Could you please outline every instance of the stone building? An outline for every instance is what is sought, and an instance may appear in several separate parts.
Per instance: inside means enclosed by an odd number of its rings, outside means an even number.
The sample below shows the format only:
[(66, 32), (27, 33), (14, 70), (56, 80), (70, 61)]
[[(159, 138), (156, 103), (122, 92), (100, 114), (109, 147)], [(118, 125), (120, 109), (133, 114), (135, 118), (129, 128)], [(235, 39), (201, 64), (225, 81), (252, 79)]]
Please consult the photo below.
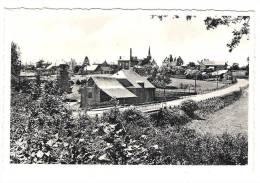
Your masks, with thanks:
[(152, 63), (151, 57), (152, 59), (151, 54), (150, 48), (149, 46), (148, 53), (147, 57), (143, 58), (144, 59), (139, 59), (135, 56), (132, 55), (132, 48), (130, 48), (130, 55), (129, 59), (122, 59), (122, 57), (119, 57), (118, 63), (118, 67), (121, 69), (129, 70), (130, 69), (135, 67), (136, 66), (142, 66), (150, 63), (151, 61)]

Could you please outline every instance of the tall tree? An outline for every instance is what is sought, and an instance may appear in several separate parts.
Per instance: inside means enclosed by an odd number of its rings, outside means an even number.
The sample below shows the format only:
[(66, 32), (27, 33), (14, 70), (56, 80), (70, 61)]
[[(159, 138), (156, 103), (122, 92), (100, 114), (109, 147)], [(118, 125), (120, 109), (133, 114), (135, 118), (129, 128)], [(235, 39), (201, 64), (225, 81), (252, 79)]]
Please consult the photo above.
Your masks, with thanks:
[(21, 54), (19, 46), (16, 43), (12, 42), (11, 43), (11, 86), (15, 88), (15, 90), (19, 91), (20, 89), (20, 79), (21, 65), (21, 61), (20, 56)]
[(21, 67), (21, 61), (20, 56), (21, 54), (19, 46), (16, 43), (12, 42), (11, 43), (11, 74), (15, 76), (19, 76), (20, 75)]
[(182, 66), (184, 63), (184, 62), (180, 56), (176, 59), (177, 63), (176, 65), (178, 66)]
[(165, 90), (167, 85), (171, 83), (170, 75), (170, 71), (169, 67), (165, 66), (161, 66), (158, 71), (155, 79), (153, 82), (154, 85), (155, 83), (155, 86), (159, 87), (164, 89), (164, 99), (166, 102), (165, 94)]

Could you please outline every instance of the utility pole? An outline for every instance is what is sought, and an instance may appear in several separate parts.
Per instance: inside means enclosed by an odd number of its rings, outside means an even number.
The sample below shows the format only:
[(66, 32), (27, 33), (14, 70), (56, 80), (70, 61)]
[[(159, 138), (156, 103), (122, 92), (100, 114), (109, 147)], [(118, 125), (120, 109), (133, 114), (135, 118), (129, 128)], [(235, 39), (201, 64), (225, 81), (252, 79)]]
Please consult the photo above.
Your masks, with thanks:
[(217, 90), (218, 88), (218, 84), (219, 74), (218, 76), (219, 72), (217, 68)]
[(195, 93), (197, 93), (197, 88), (196, 90), (197, 86), (197, 72), (195, 75)]

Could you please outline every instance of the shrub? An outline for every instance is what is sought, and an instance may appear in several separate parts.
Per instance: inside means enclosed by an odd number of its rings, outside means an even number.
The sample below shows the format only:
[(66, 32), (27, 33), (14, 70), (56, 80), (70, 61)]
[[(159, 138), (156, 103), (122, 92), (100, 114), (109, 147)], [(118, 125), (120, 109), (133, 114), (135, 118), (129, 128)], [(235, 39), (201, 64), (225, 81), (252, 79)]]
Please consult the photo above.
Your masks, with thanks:
[(166, 125), (177, 126), (183, 125), (191, 121), (191, 120), (187, 114), (184, 111), (177, 108), (172, 108), (174, 109), (161, 109), (158, 113), (157, 115), (153, 115), (153, 117), (155, 120), (156, 127), (157, 126), (162, 126)]
[(76, 83), (76, 85), (80, 85), (81, 84), (80, 80), (77, 80)]
[(193, 117), (194, 116), (194, 112), (198, 109), (198, 106), (196, 102), (192, 100), (187, 100), (181, 103), (181, 108), (189, 117)]

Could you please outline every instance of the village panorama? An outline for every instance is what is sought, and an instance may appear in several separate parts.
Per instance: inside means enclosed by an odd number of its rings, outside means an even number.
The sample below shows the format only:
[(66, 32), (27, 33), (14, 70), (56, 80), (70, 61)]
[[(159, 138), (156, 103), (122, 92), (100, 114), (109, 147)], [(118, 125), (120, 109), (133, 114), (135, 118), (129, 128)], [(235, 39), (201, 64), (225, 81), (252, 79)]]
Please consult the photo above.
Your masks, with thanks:
[[(134, 45), (127, 48), (128, 55), (113, 53), (117, 60), (104, 59), (98, 62), (86, 55), (80, 60), (71, 59), (58, 62), (42, 59), (33, 62), (22, 60), (23, 48), (18, 42), (11, 41), (11, 108), (10, 131), (10, 162), (16, 164), (70, 164), (149, 165), (248, 165), (248, 139), (247, 134), (249, 69), (250, 55), (244, 59), (246, 65), (241, 65), (234, 60), (210, 58), (205, 58), (198, 60), (185, 60), (182, 56), (175, 53), (169, 53), (160, 61), (152, 56), (158, 51), (150, 45), (142, 48), (144, 57), (136, 56)], [(232, 17), (224, 16), (219, 19), (209, 17), (205, 18), (206, 25), (217, 30), (217, 25), (226, 26), (226, 22), (244, 22), (241, 32), (237, 31), (229, 47), (231, 52), (239, 47), (239, 39), (248, 33), (249, 27), (249, 16)], [(155, 21), (163, 21), (164, 16), (158, 15), (152, 15)], [(193, 16), (188, 16), (182, 21), (192, 21)], [(178, 20), (177, 14), (174, 18)]]

